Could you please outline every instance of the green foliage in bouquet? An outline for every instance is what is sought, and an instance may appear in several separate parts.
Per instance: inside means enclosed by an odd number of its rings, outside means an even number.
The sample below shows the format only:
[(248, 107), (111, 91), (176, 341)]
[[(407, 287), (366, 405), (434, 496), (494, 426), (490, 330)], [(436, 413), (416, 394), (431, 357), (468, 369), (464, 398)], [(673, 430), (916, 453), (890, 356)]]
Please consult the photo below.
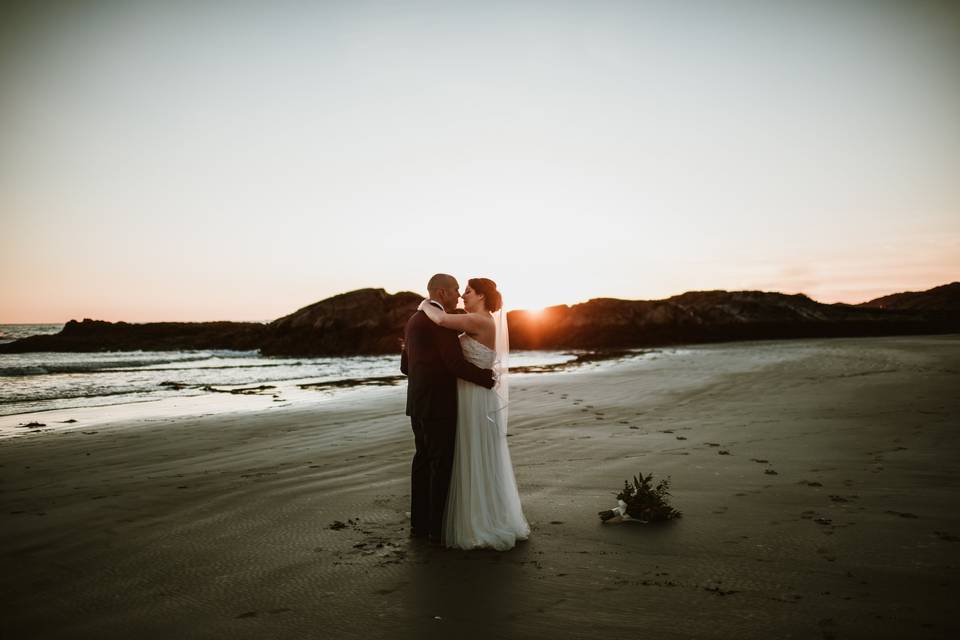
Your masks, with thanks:
[(668, 504), (669, 495), (670, 479), (662, 479), (654, 486), (652, 473), (645, 477), (641, 472), (638, 476), (634, 476), (632, 485), (629, 480), (625, 481), (623, 490), (617, 494), (617, 499), (627, 503), (626, 512), (631, 518), (646, 522), (656, 522), (674, 519), (682, 516), (681, 512)]

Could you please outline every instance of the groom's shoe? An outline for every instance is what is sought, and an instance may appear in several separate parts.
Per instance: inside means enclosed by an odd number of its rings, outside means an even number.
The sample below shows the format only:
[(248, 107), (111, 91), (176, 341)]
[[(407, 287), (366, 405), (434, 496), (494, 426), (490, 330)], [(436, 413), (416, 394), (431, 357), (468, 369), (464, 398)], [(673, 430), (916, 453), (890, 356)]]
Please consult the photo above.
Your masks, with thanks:
[(411, 529), (409, 533), (409, 538), (414, 539), (426, 539), (429, 535), (425, 532), (421, 532), (416, 530)]

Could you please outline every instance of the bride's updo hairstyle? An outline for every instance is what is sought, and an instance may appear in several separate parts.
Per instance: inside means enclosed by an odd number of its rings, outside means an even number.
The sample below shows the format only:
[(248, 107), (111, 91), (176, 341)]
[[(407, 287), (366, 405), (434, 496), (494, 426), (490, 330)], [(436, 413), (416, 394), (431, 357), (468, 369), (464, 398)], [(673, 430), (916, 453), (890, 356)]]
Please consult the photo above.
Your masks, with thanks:
[(487, 311), (492, 312), (498, 311), (502, 306), (502, 297), (495, 282), (486, 278), (473, 278), (468, 281), (468, 286), (476, 293), (484, 297), (484, 305)]

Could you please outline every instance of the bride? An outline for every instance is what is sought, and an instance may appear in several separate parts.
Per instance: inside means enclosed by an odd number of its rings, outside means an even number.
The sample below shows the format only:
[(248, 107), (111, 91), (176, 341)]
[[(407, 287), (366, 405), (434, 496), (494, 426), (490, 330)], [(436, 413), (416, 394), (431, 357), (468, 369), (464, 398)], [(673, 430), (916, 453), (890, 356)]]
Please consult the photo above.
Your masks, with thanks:
[(456, 440), (452, 472), (443, 525), (443, 541), (447, 547), (469, 549), (486, 547), (501, 550), (511, 549), (518, 540), (527, 540), (530, 530), (523, 514), (506, 439), (507, 421), (507, 355), (509, 351), (506, 318), (502, 308), (502, 298), (493, 281), (485, 278), (470, 279), (462, 296), (467, 314), (449, 314), (431, 304), (421, 303), (420, 308), (435, 324), (462, 332), (460, 340), (465, 359), (479, 367), (493, 369), (498, 376), (497, 385), (491, 390), (461, 379), (457, 379), (458, 403)]

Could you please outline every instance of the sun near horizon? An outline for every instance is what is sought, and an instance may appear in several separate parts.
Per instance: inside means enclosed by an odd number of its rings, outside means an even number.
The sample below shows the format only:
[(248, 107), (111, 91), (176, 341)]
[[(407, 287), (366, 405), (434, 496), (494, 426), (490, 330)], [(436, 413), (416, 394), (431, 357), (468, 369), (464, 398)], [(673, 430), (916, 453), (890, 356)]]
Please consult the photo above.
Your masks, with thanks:
[[(86, 315), (81, 316), (75, 315), (62, 320), (42, 321), (0, 321), (0, 324), (64, 324), (70, 320), (82, 321), (84, 319), (100, 320), (112, 322), (122, 321), (135, 323), (158, 322), (209, 322), (218, 321), (261, 322), (268, 323), (306, 306), (341, 293), (349, 293), (349, 291), (343, 291), (292, 307), (282, 313), (269, 317), (230, 318), (217, 316), (202, 318), (165, 317), (161, 318), (142, 318), (120, 317), (115, 318)], [(506, 311), (523, 311), (535, 317), (543, 315), (549, 308), (562, 305), (571, 306), (598, 298), (615, 298), (627, 300), (660, 300), (691, 291), (717, 290), (713, 289), (693, 289), (662, 296), (634, 298), (611, 295), (597, 295), (579, 300), (541, 304), (537, 294), (533, 291), (526, 299), (534, 303), (526, 305), (503, 305)], [(819, 299), (800, 291), (775, 291), (786, 295), (802, 294), (822, 303), (838, 303), (857, 304), (895, 293), (904, 293), (910, 290), (890, 290), (871, 293), (869, 298), (850, 300), (829, 300)], [(912, 291), (922, 291), (951, 283), (947, 281)], [(386, 291), (391, 295), (404, 291), (412, 291), (412, 289), (404, 289), (396, 291)], [(729, 291), (750, 290), (756, 289), (725, 289)]]

